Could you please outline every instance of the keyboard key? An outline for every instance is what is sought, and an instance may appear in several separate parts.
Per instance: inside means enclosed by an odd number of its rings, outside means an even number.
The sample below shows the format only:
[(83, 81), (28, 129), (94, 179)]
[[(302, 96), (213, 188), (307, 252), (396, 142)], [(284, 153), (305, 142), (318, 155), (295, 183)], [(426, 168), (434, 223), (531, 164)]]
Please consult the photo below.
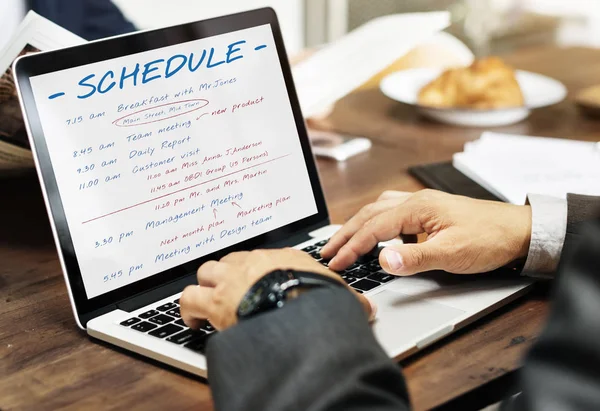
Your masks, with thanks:
[(367, 255), (360, 256), (357, 260), (357, 263), (360, 264), (367, 264), (372, 262), (379, 258), (378, 257), (367, 254)]
[(135, 318), (131, 318), (120, 323), (120, 325), (122, 325), (128, 327), (137, 323), (141, 321), (139, 318), (133, 317)]
[(321, 247), (325, 246), (328, 242), (330, 240), (326, 239), (328, 240), (323, 240), (315, 244), (316, 246)]
[(175, 304), (179, 304), (180, 299), (178, 299), (174, 301)]
[(211, 336), (211, 334), (205, 334), (205, 335), (194, 340), (186, 344), (185, 343), (185, 347), (197, 352), (204, 353), (209, 339)]
[(356, 278), (351, 277), (349, 276), (343, 275), (342, 278), (347, 284), (351, 284), (356, 281)]
[(320, 260), (321, 258), (320, 252), (318, 251), (314, 251), (309, 253), (311, 257), (312, 257), (317, 260)]
[(360, 265), (361, 264), (355, 263), (345, 269), (348, 271), (351, 271), (356, 269), (360, 267)]
[(200, 338), (193, 340), (186, 344), (185, 343), (185, 347), (197, 352), (204, 354), (206, 346), (206, 342), (203, 338)]
[(314, 252), (313, 251), (317, 250), (318, 247), (314, 245), (313, 245), (306, 247), (301, 250), (308, 253)]
[(375, 274), (371, 274), (368, 278), (369, 279), (383, 283), (384, 283), (388, 282), (392, 280), (396, 277), (386, 273), (373, 273)]
[(183, 330), (183, 328), (175, 325), (173, 324), (168, 324), (164, 326), (157, 329), (148, 333), (151, 335), (160, 338), (164, 338)]
[(150, 318), (149, 321), (156, 324), (161, 325), (166, 324), (174, 320), (174, 318), (163, 314), (160, 314), (160, 315)]
[(196, 330), (188, 329), (184, 331), (172, 336), (166, 339), (167, 341), (172, 342), (176, 344), (182, 344), (187, 343), (195, 339), (202, 337), (207, 333), (201, 330)]
[(137, 324), (136, 324), (130, 328), (141, 332), (145, 332), (155, 329), (153, 328), (157, 328), (157, 325), (147, 322), (141, 322)]
[(369, 276), (370, 272), (367, 271), (363, 269), (354, 269), (356, 270), (349, 271), (345, 274), (347, 275), (356, 278), (363, 278)]
[(366, 279), (362, 279), (352, 284), (352, 288), (354, 288), (363, 291), (369, 291), (381, 285), (377, 282), (370, 280)]
[(201, 321), (200, 328), (206, 331), (211, 332), (215, 330), (211, 323), (207, 320)]
[(175, 321), (175, 324), (180, 325), (184, 327), (188, 327), (187, 326), (182, 319), (178, 319), (180, 320)]
[(180, 312), (180, 308), (178, 307), (176, 308), (175, 308), (166, 312), (167, 315), (172, 316), (176, 318), (181, 318)]
[(178, 306), (174, 303), (167, 303), (163, 305), (156, 308), (159, 311), (164, 312), (172, 309), (177, 307)]
[(159, 311), (154, 310), (150, 310), (150, 311), (140, 314), (137, 316), (143, 319), (147, 319), (154, 316), (159, 314)]
[(381, 271), (382, 269), (382, 268), (378, 261), (375, 261), (370, 263), (365, 266), (365, 269), (372, 273), (375, 272)]
[(362, 264), (366, 264), (374, 261), (379, 259), (379, 255), (382, 249), (383, 248), (376, 247), (368, 253), (359, 257), (357, 261)]

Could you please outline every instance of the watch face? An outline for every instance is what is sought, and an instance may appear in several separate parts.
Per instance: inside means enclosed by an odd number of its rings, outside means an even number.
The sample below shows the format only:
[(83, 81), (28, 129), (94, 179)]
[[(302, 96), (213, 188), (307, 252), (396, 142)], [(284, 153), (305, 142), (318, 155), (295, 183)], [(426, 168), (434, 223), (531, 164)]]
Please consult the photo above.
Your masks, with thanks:
[(239, 318), (249, 317), (260, 312), (277, 307), (282, 306), (282, 302), (285, 298), (285, 291), (281, 289), (281, 285), (289, 281), (294, 279), (293, 273), (280, 270), (268, 274), (260, 280), (249, 290), (240, 303), (237, 313)]
[(261, 280), (255, 289), (251, 290), (245, 297), (241, 302), (238, 309), (238, 315), (243, 316), (248, 315), (254, 311), (256, 307), (258, 307), (264, 298), (267, 293), (267, 289)]

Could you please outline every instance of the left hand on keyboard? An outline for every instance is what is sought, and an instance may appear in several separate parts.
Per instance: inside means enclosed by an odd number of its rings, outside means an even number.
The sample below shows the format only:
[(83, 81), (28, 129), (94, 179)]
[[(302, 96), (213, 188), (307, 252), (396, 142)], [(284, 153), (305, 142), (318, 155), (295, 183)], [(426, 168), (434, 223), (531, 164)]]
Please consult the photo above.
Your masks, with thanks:
[[(315, 273), (330, 277), (345, 284), (341, 277), (313, 259), (310, 255), (299, 250), (291, 249), (280, 250), (257, 250), (249, 252), (239, 252), (230, 254), (219, 261), (209, 261), (200, 267), (197, 274), (199, 286), (190, 286), (185, 289), (180, 299), (181, 315), (186, 324), (191, 328), (197, 328), (202, 320), (207, 319), (219, 330), (227, 328), (237, 323), (237, 309), (243, 297), (254, 284), (266, 274), (279, 269), (288, 269)], [(374, 309), (366, 298), (352, 290), (362, 304), (369, 316), (374, 315)]]

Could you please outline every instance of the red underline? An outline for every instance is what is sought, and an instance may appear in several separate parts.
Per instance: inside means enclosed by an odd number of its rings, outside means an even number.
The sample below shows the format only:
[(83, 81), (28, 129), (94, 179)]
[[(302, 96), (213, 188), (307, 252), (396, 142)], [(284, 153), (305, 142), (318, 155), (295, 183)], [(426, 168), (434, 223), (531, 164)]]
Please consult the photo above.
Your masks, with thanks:
[(82, 222), (82, 224), (86, 224), (115, 214), (152, 202), (196, 187), (233, 175), (256, 167), (261, 166), (286, 157), (290, 156), (292, 154), (288, 154), (266, 161), (262, 163), (251, 166), (219, 177), (214, 178), (192, 186), (175, 191), (174, 192), (157, 197), (135, 204), (95, 218)]

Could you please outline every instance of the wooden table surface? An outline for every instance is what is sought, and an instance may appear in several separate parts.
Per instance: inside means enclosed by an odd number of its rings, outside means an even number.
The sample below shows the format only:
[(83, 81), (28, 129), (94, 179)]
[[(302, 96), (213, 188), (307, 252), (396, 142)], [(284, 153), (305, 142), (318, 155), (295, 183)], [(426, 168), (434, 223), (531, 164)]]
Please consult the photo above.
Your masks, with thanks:
[[(203, 382), (92, 341), (75, 325), (36, 176), (0, 181), (0, 409), (78, 409), (211, 410), (212, 404), (209, 389)], [(329, 120), (340, 130), (371, 137), (375, 145), (372, 150), (343, 164), (319, 160), (319, 166), (327, 200), (334, 222), (341, 224), (385, 189), (413, 191), (424, 187), (406, 173), (410, 165), (449, 160), (454, 152), (461, 151), (465, 142), (477, 138), (481, 131), (437, 124), (418, 117), (413, 110), (388, 100), (375, 89), (361, 89), (339, 102)], [(519, 367), (522, 356), (538, 335), (547, 312), (547, 295), (541, 288), (403, 362), (412, 399), (416, 409), (430, 409)], [(505, 58), (517, 67), (546, 74), (563, 81), (569, 89), (569, 99), (559, 105), (536, 111), (527, 121), (497, 130), (515, 133), (600, 140), (600, 123), (580, 117), (572, 102), (572, 96), (581, 88), (600, 83), (600, 51), (580, 48), (545, 48), (522, 50)]]

